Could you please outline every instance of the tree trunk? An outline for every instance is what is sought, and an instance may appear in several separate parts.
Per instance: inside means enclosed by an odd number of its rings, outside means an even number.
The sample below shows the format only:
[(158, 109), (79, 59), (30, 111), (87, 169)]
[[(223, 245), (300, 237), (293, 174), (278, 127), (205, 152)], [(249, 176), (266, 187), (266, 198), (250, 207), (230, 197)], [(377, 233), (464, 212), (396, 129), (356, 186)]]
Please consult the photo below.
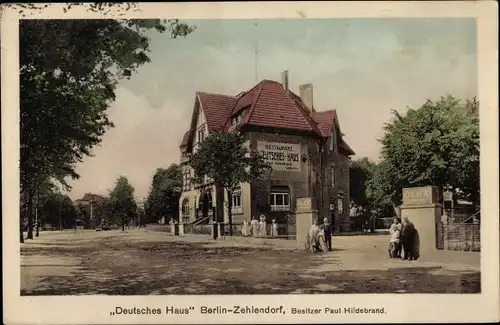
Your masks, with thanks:
[(33, 239), (33, 196), (31, 192), (28, 192), (27, 212), (28, 225), (27, 234), (27, 239)]
[(24, 243), (24, 239), (23, 230), (21, 226), (20, 233), (20, 243)]
[(228, 191), (228, 213), (229, 231), (229, 236), (233, 236), (233, 231), (232, 212), (232, 191)]
[(125, 229), (125, 218), (126, 217), (122, 216), (122, 230), (124, 233)]

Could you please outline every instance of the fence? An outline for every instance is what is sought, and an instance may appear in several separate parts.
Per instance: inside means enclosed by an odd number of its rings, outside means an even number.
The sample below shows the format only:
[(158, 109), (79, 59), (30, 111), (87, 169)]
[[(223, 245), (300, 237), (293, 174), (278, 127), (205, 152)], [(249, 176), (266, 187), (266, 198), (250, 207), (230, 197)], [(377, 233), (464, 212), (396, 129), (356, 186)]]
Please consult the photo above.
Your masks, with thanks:
[[(296, 225), (293, 223), (281, 223), (277, 225), (277, 235), (273, 236), (274, 238), (291, 239), (296, 239)], [(233, 224), (233, 236), (243, 236), (243, 226), (242, 222), (237, 224)], [(256, 237), (261, 236), (258, 234), (253, 234), (252, 228), (250, 224), (247, 224), (247, 231), (246, 236)], [(272, 238), (272, 224), (266, 224), (266, 233), (265, 237)], [(228, 236), (230, 232), (230, 228), (229, 224), (223, 224), (223, 233), (220, 235)]]
[(444, 250), (469, 251), (480, 252), (481, 250), (480, 223), (452, 223), (448, 224), (440, 222), (436, 224), (437, 234), (437, 249)]
[[(213, 224), (184, 224), (184, 234), (199, 234), (212, 235)], [(296, 226), (292, 223), (287, 224), (278, 224), (277, 228), (278, 232), (276, 238), (292, 239), (296, 239)], [(233, 223), (232, 228), (232, 236), (244, 236), (243, 231), (243, 223)], [(153, 230), (165, 232), (171, 232), (170, 225), (148, 225), (149, 228)], [(221, 236), (229, 236), (230, 232), (230, 228), (229, 224), (225, 223), (221, 225)], [(272, 224), (266, 224), (266, 237), (271, 237), (272, 229)], [(252, 232), (252, 228), (250, 224), (247, 224), (247, 232), (246, 236), (255, 236)]]

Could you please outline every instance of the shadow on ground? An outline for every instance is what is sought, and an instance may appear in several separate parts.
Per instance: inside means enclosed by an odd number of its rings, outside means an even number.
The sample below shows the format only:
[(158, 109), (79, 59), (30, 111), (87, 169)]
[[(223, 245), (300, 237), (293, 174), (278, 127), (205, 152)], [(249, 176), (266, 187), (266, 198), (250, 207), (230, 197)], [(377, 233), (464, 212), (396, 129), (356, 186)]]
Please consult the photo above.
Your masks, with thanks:
[[(21, 288), (21, 295), (56, 295), (101, 294), (105, 295), (194, 294), (237, 294), (344, 293), (480, 293), (480, 272), (469, 272), (451, 271), (439, 268), (397, 268), (385, 270), (333, 271), (311, 273), (307, 271), (325, 262), (308, 252), (274, 250), (270, 247), (255, 248), (235, 247), (217, 247), (210, 243), (152, 242), (128, 242), (117, 237), (107, 237), (82, 245), (67, 245), (63, 246), (49, 245), (41, 245), (22, 250), (22, 254), (62, 257), (77, 256), (79, 263), (77, 272), (67, 276), (55, 275), (42, 276), (33, 288)], [(340, 263), (337, 257), (331, 257), (328, 263)], [(21, 277), (26, 269), (32, 266), (21, 267)]]

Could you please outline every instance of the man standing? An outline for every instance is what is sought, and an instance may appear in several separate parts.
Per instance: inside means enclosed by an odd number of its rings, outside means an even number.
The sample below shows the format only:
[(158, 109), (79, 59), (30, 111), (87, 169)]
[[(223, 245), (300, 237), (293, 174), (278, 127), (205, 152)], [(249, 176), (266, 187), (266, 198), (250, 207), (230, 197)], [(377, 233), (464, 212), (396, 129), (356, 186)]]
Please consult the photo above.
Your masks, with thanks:
[(407, 216), (404, 216), (403, 219), (401, 234), (401, 240), (404, 252), (403, 260), (413, 260), (414, 258), (414, 242), (415, 228), (412, 222), (410, 222)]
[(328, 252), (332, 250), (332, 225), (326, 217), (323, 219), (323, 223), (325, 239), (328, 248)]

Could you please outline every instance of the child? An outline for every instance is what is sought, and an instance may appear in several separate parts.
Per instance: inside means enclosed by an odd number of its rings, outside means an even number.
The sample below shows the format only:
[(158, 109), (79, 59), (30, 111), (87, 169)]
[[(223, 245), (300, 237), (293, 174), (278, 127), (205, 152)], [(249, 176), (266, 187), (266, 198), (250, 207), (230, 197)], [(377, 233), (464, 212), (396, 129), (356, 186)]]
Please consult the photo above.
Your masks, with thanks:
[(401, 240), (400, 242), (401, 225), (396, 217), (393, 224), (391, 225), (390, 232), (389, 254), (390, 258), (400, 258), (401, 256)]

